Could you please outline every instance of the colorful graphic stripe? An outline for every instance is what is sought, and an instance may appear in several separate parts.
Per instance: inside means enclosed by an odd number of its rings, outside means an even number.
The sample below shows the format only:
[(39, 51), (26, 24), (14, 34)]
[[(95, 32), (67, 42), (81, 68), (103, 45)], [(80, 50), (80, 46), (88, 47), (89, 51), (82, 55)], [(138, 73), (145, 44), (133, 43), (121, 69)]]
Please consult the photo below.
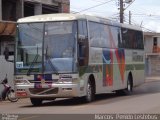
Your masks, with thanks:
[(113, 84), (113, 52), (108, 50), (103, 50), (103, 86), (112, 86)]
[[(117, 62), (119, 69), (122, 82), (124, 83), (125, 75), (125, 53), (124, 49), (119, 49), (116, 47), (114, 39), (112, 33), (110, 25), (109, 27), (108, 25), (105, 29), (105, 30), (109, 35), (110, 49), (111, 47), (110, 51), (108, 51), (107, 55), (106, 52), (103, 48), (103, 59), (104, 64), (106, 64), (106, 72), (105, 70), (105, 66), (104, 67), (103, 78), (104, 76), (103, 80), (103, 84), (104, 83), (105, 79), (107, 79), (105, 80), (109, 83), (107, 84), (104, 84), (104, 85), (104, 86), (109, 85), (109, 86), (113, 85), (113, 63), (114, 59), (113, 61), (113, 54), (115, 53), (117, 61)], [(111, 61), (109, 66), (105, 61), (105, 60), (110, 61)], [(109, 84), (110, 83), (108, 82), (112, 83), (112, 84)], [(112, 82), (110, 82), (111, 80)], [(106, 76), (105, 74), (106, 73)]]
[(124, 49), (116, 49), (115, 51), (118, 64), (120, 72), (122, 82), (124, 82), (125, 76), (124, 77), (125, 73), (125, 54), (124, 56), (125, 52), (124, 54)]

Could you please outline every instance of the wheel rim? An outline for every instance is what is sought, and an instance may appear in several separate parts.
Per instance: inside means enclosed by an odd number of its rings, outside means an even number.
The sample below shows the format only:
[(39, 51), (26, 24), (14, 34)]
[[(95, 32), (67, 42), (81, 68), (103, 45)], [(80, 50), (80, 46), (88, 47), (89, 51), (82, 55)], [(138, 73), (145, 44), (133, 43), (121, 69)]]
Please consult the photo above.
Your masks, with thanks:
[(128, 80), (128, 83), (127, 87), (128, 91), (131, 91), (131, 87), (130, 80)]
[(11, 102), (16, 102), (18, 99), (16, 96), (15, 92), (11, 91), (8, 93), (8, 100), (13, 101)]
[(15, 93), (14, 92), (10, 92), (9, 97), (11, 98), (15, 98)]
[(88, 83), (87, 88), (87, 96), (88, 100), (91, 100), (91, 96), (92, 92), (91, 91), (91, 87), (90, 83)]

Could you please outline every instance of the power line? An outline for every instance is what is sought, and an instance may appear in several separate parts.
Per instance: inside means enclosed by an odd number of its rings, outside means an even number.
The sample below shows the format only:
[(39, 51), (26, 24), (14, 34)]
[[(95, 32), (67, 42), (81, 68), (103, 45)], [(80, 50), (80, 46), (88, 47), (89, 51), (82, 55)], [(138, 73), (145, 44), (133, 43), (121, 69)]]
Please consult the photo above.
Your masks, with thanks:
[(92, 1), (102, 3), (107, 1), (105, 0), (101, 1), (103, 0), (90, 0)]
[(157, 31), (151, 30), (143, 26), (141, 26), (141, 28), (146, 30), (150, 32), (155, 32)]
[(143, 25), (138, 24), (135, 20), (132, 19), (132, 23), (139, 26), (144, 30), (142, 31), (155, 32), (157, 31), (152, 30), (148, 28), (147, 28)]
[[(101, 6), (108, 3), (112, 1), (116, 1), (114, 0), (106, 0), (108, 1), (102, 0), (106, 2), (103, 2), (99, 0), (90, 0), (92, 1), (101, 3), (96, 5), (95, 5), (85, 9), (81, 10), (78, 12), (74, 12), (75, 14), (78, 13), (90, 10), (91, 9)], [(149, 15), (142, 13), (143, 14), (139, 13), (137, 14), (132, 14), (133, 17), (148, 17), (150, 19), (160, 19), (159, 16), (160, 18), (160, 15), (147, 14)], [(134, 24), (138, 26), (140, 26), (144, 29), (148, 31), (155, 32), (155, 31), (149, 29), (143, 26), (141, 26), (141, 25), (136, 22), (138, 21), (134, 21), (132, 17), (132, 22), (133, 26)], [(114, 15), (110, 15), (110, 18), (108, 15), (108, 18), (115, 19), (115, 20), (119, 18), (115, 15), (117, 14)], [(134, 4), (132, 3), (136, 0), (133, 0), (127, 7), (122, 10), (126, 10), (131, 4)], [(128, 14), (126, 18), (125, 16), (125, 23), (128, 23), (129, 19), (128, 21)], [(98, 11), (93, 11), (91, 12), (100, 13), (106, 13), (104, 12), (100, 11), (102, 12)]]
[[(103, 14), (103, 15), (107, 13), (108, 12), (110, 11), (105, 11), (93, 10), (87, 10), (90, 12), (98, 14)], [(108, 15), (112, 16), (118, 16), (120, 14), (118, 12), (114, 12)], [(77, 13), (76, 12), (76, 9), (75, 12), (73, 9), (72, 13)], [(73, 12), (73, 11), (74, 11), (74, 12)]]
[(123, 10), (126, 10), (129, 6), (135, 2), (135, 0), (134, 0)]
[[(133, 4), (135, 0), (131, 1), (133, 0), (127, 2), (123, 0), (119, 0), (120, 4), (119, 2), (120, 9), (119, 7), (120, 13), (120, 23), (123, 23), (124, 18), (123, 14), (124, 16), (124, 11), (132, 4)], [(125, 8), (124, 9), (124, 4), (130, 4)]]
[(109, 0), (111, 1), (104, 2), (100, 4), (87, 8), (78, 12), (74, 12), (76, 13), (74, 14), (79, 13), (95, 8), (101, 6), (110, 2), (114, 0)]
[(147, 14), (141, 13), (143, 14), (133, 14), (133, 15), (138, 16), (142, 16), (155, 17), (160, 17), (160, 15), (151, 14)]

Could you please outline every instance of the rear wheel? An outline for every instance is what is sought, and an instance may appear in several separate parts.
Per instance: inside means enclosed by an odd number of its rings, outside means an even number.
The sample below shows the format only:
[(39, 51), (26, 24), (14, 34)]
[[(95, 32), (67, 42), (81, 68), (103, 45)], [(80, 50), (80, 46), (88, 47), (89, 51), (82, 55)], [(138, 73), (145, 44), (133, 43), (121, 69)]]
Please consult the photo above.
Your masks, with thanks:
[(92, 83), (90, 79), (87, 84), (86, 93), (85, 100), (86, 102), (90, 102), (94, 100), (95, 98), (95, 87), (93, 83)]
[(127, 95), (131, 94), (133, 89), (133, 85), (132, 78), (133, 77), (129, 76), (127, 82), (127, 87), (124, 91), (126, 94)]
[(128, 95), (132, 94), (133, 89), (133, 85), (132, 76), (130, 74), (128, 77), (127, 84), (127, 88), (122, 90), (117, 90), (116, 93), (118, 95)]
[(38, 98), (30, 98), (31, 103), (35, 106), (37, 106), (41, 105), (43, 100)]

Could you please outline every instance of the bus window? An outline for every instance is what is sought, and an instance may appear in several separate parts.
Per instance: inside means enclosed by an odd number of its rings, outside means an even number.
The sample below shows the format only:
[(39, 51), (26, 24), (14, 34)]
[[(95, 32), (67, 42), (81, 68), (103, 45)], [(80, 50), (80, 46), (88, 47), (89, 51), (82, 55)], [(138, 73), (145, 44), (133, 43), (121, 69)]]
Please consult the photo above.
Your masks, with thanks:
[(141, 31), (137, 31), (135, 32), (136, 36), (137, 49), (144, 49), (143, 38), (143, 33)]
[(84, 35), (86, 38), (88, 33), (87, 30), (87, 22), (83, 20), (79, 20), (81, 21), (78, 21), (78, 31), (79, 35)]
[(78, 57), (79, 65), (82, 66), (86, 66), (88, 63), (88, 58), (89, 54), (88, 56), (89, 53), (88, 40), (87, 24), (87, 22), (82, 20), (81, 20), (79, 21), (78, 22)]

